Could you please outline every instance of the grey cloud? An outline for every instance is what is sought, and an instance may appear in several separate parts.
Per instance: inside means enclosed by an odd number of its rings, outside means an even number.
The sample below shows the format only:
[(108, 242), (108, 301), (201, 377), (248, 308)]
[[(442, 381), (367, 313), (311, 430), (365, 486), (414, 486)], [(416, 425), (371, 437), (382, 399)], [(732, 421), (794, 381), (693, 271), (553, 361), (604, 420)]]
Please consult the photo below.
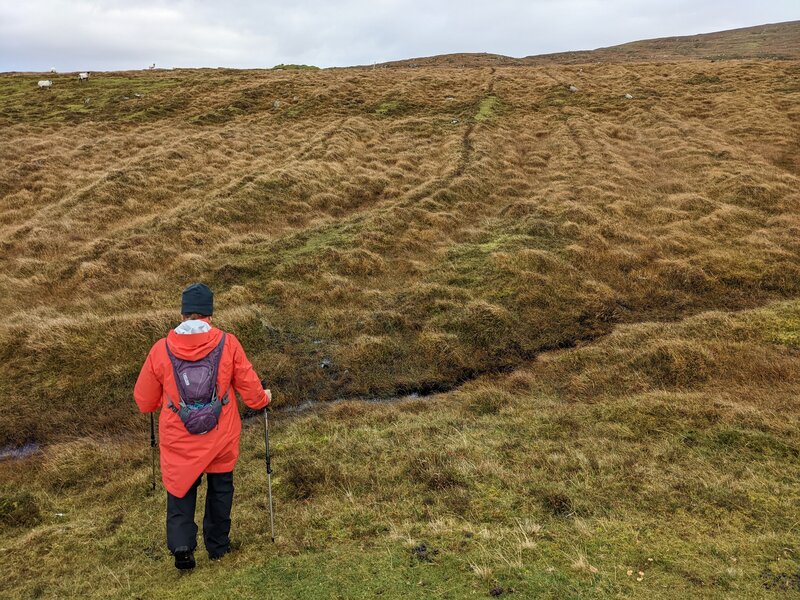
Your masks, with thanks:
[(188, 0), (173, 2), (154, 0), (73, 0), (31, 0), (13, 2), (2, 0), (0, 4), (0, 70), (45, 70), (53, 66), (63, 71), (141, 68), (155, 61), (159, 66), (205, 66), (266, 67), (281, 62), (298, 62), (329, 66), (361, 64), (451, 52), (491, 52), (519, 56), (567, 50), (588, 49), (645, 38), (687, 34), (796, 19), (800, 13), (796, 0), (779, 0), (768, 3), (709, 0), (563, 0), (496, 0), (492, 2), (365, 0), (280, 2)]

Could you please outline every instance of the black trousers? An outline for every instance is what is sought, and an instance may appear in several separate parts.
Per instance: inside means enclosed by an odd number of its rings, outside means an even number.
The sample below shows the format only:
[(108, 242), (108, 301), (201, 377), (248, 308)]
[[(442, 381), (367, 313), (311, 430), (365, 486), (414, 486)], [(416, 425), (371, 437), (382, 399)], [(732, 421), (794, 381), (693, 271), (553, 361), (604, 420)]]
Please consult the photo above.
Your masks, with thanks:
[[(231, 521), (230, 516), (234, 491), (232, 471), (224, 473), (207, 473), (208, 485), (203, 523), (203, 536), (206, 549), (211, 557), (221, 556), (229, 550)], [(184, 497), (179, 498), (167, 492), (167, 513), (166, 524), (168, 549), (173, 553), (180, 550), (194, 551), (197, 545), (196, 537), (198, 528), (194, 520), (198, 487), (202, 479), (202, 474), (192, 486)]]

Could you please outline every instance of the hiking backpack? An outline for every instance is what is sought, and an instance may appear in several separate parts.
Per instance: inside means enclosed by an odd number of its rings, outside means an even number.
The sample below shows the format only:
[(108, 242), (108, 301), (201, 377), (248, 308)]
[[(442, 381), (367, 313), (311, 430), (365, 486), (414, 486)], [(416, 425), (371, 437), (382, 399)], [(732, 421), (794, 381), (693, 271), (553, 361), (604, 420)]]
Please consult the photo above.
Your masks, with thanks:
[(166, 349), (173, 368), (174, 377), (179, 391), (179, 404), (177, 408), (167, 393), (168, 402), (167, 407), (178, 415), (189, 433), (197, 435), (206, 434), (218, 425), (222, 407), (229, 402), (228, 393), (222, 398), (218, 398), (217, 375), (225, 340), (226, 334), (223, 334), (221, 341), (208, 355), (196, 361), (192, 361), (176, 358), (166, 343)]

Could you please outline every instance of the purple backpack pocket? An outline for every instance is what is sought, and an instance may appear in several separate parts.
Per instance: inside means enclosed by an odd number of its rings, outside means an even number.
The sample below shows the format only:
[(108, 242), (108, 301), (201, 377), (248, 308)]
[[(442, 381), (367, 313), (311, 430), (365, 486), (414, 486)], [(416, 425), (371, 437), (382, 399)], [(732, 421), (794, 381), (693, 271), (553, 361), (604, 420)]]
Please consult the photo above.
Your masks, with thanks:
[(203, 405), (187, 405), (185, 412), (183, 407), (178, 413), (188, 432), (193, 434), (200, 435), (207, 433), (217, 426), (221, 410), (221, 405), (219, 401)]
[(180, 398), (179, 404), (177, 408), (168, 396), (168, 408), (178, 415), (189, 433), (199, 435), (207, 433), (217, 426), (222, 408), (229, 401), (227, 392), (221, 400), (218, 396), (216, 383), (218, 370), (226, 335), (224, 333), (221, 341), (208, 355), (196, 361), (183, 360), (175, 357), (167, 344), (166, 348), (173, 368), (173, 372)]

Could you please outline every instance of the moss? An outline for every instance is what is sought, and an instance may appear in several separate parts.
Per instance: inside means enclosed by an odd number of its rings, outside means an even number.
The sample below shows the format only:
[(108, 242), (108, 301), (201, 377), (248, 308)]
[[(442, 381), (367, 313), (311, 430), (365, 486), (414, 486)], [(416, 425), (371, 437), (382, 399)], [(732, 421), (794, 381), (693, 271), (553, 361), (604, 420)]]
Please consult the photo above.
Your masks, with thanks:
[(480, 122), (492, 121), (495, 118), (497, 110), (499, 106), (499, 102), (496, 96), (491, 95), (485, 97), (480, 101), (477, 112), (474, 116), (475, 121)]
[(401, 110), (402, 106), (401, 102), (398, 100), (391, 100), (382, 103), (378, 105), (374, 112), (377, 114), (385, 116), (397, 113)]
[(777, 306), (771, 311), (766, 312), (764, 324), (765, 334), (766, 339), (770, 342), (795, 348), (800, 348), (800, 303), (792, 303)]

